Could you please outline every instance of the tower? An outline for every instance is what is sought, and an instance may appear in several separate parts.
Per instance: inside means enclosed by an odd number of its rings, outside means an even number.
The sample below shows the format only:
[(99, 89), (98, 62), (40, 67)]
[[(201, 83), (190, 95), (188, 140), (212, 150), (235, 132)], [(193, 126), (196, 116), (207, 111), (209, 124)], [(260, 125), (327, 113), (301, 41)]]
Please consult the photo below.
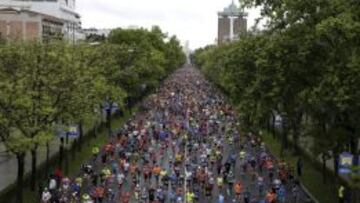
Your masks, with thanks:
[(232, 41), (238, 38), (240, 34), (246, 32), (247, 28), (247, 19), (245, 18), (247, 15), (241, 8), (235, 5), (234, 1), (232, 1), (232, 3), (222, 11), (218, 13), (218, 44), (221, 44), (227, 42)]

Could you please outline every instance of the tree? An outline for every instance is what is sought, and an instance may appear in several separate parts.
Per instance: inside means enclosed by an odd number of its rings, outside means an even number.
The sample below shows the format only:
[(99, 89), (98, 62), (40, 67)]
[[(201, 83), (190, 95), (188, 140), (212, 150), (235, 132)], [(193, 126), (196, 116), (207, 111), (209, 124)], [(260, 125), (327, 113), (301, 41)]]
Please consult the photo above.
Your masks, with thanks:
[(165, 42), (167, 35), (163, 33), (159, 27), (155, 26), (151, 30), (139, 29), (116, 29), (111, 32), (108, 39), (109, 43), (123, 47), (116, 55), (118, 60), (118, 67), (123, 70), (122, 72), (121, 85), (126, 91), (131, 100), (139, 98), (143, 95), (143, 86), (148, 90), (152, 89), (159, 84), (160, 80), (162, 79), (176, 68), (182, 65), (185, 61), (185, 56), (181, 49), (179, 42), (175, 37), (170, 38), (168, 42)]
[[(71, 53), (70, 46), (63, 43), (56, 43), (42, 44), (35, 42), (21, 45), (21, 47), (12, 44), (6, 45), (11, 50), (7, 55), (9, 62), (2, 67), (5, 69), (13, 69), (9, 74), (3, 74), (3, 81), (9, 85), (4, 88), (6, 96), (13, 98), (12, 100), (3, 100), (4, 104), (2, 107), (11, 106), (12, 112), (7, 111), (6, 117), (13, 123), (18, 132), (19, 136), (30, 142), (30, 149), (32, 160), (31, 169), (31, 188), (35, 189), (37, 165), (37, 150), (39, 146), (47, 144), (53, 137), (52, 130), (54, 123), (58, 122), (63, 119), (72, 102), (72, 97), (78, 86), (80, 76), (78, 67), (79, 64)], [(14, 64), (14, 63), (14, 61), (21, 60), (14, 69)], [(7, 110), (3, 109), (4, 113)], [(14, 46), (17, 50), (13, 49)]]
[(0, 85), (1, 89), (0, 106), (0, 116), (1, 140), (9, 151), (15, 155), (16, 155), (18, 167), (17, 178), (17, 202), (23, 202), (23, 181), (26, 153), (32, 146), (32, 140), (25, 137), (15, 128), (16, 121), (11, 118), (16, 116), (13, 110), (19, 103), (22, 103), (21, 97), (18, 93), (18, 89), (22, 89), (24, 85), (23, 81), (16, 79), (20, 74), (23, 62), (21, 59), (23, 52), (19, 52), (22, 47), (18, 44), (14, 44), (10, 45), (5, 45), (0, 47), (0, 73)]
[(112, 133), (111, 128), (111, 113), (115, 103), (121, 106), (124, 99), (126, 95), (126, 91), (122, 87), (122, 77), (123, 71), (118, 64), (118, 60), (122, 60), (121, 56), (124, 57), (119, 53), (123, 53), (126, 57), (127, 53), (126, 47), (122, 47), (106, 43), (96, 47), (96, 50), (91, 57), (95, 58), (95, 62), (90, 65), (95, 67), (95, 72), (100, 75), (94, 82), (94, 96), (98, 98), (96, 99), (100, 102), (98, 106), (100, 111), (106, 110), (106, 120), (108, 131), (110, 137)]

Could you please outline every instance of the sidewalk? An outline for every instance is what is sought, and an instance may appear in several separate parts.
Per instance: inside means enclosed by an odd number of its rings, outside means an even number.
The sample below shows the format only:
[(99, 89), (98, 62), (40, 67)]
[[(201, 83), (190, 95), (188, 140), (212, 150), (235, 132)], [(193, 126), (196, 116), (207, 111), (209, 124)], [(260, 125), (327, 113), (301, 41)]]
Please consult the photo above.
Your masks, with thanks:
[[(11, 154), (5, 153), (6, 147), (2, 144), (0, 144), (0, 174), (2, 174), (0, 180), (0, 191), (4, 190), (6, 188), (10, 185), (14, 183), (15, 183), (17, 175), (17, 160), (15, 155)], [(54, 139), (50, 144), (50, 157), (54, 156), (59, 150), (59, 147), (60, 143), (59, 139)], [(38, 166), (46, 161), (46, 148), (45, 146), (43, 147), (39, 147), (38, 152)], [(25, 161), (25, 174), (31, 171), (31, 157), (30, 153), (27, 153)]]
[[(1, 176), (0, 181), (0, 192), (2, 191), (12, 184), (16, 183), (17, 171), (17, 160), (15, 155), (6, 152), (6, 148), (1, 142), (0, 144), (0, 172)], [(55, 137), (50, 143), (50, 159), (57, 153), (59, 152), (60, 140), (59, 138)], [(46, 146), (41, 146), (38, 150), (38, 161), (37, 166), (39, 166), (45, 162), (46, 160)], [(25, 162), (25, 177), (31, 170), (31, 155), (29, 151), (26, 155)], [(64, 147), (68, 147), (72, 146), (72, 141), (70, 138), (68, 145)], [(90, 130), (85, 128), (84, 132), (85, 137), (86, 135)]]

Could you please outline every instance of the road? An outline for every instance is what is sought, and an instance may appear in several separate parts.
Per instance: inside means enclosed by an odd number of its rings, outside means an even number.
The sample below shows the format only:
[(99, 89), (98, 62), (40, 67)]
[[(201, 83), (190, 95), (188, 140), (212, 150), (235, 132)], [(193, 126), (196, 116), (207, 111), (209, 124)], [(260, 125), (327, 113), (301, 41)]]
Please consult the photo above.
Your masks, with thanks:
[[(72, 184), (79, 184), (79, 189), (66, 187), (71, 185), (71, 181), (63, 181), (56, 191), (51, 191), (52, 198), (59, 198), (68, 201), (83, 198), (83, 202), (91, 202), (95, 200), (105, 202), (198, 202), (203, 203), (216, 202), (260, 202), (277, 196), (278, 202), (308, 202), (308, 198), (298, 185), (286, 166), (277, 162), (256, 135), (240, 134), (241, 124), (237, 123), (235, 110), (227, 103), (225, 97), (210, 84), (197, 69), (189, 66), (177, 71), (166, 80), (158, 91), (145, 100), (142, 105), (143, 111), (135, 115), (123, 126), (119, 126), (119, 130), (109, 141), (107, 145), (101, 148), (101, 152), (84, 166), (81, 177)], [(239, 183), (241, 185), (239, 196), (235, 194), (234, 186)], [(284, 174), (280, 182), (279, 172)]]

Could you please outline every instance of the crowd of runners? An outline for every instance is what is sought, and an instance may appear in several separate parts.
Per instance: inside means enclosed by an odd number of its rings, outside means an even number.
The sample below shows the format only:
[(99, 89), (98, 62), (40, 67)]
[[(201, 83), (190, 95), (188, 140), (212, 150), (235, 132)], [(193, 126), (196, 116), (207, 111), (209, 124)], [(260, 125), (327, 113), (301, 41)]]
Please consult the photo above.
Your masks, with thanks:
[(141, 106), (142, 110), (125, 123), (109, 140), (105, 146), (94, 146), (92, 159), (82, 166), (80, 176), (74, 178), (64, 177), (59, 173), (53, 175), (42, 193), (41, 202), (46, 203), (58, 202), (65, 203), (110, 203), (114, 202), (129, 203), (191, 203), (195, 202), (208, 203), (212, 202), (219, 203), (243, 202), (248, 203), (291, 203), (307, 202), (306, 196), (302, 190), (291, 166), (269, 154), (261, 140), (255, 135), (247, 133), (240, 133), (234, 110), (217, 90), (208, 83), (197, 69), (190, 67), (186, 67), (179, 70), (165, 80), (157, 92), (146, 99)]

